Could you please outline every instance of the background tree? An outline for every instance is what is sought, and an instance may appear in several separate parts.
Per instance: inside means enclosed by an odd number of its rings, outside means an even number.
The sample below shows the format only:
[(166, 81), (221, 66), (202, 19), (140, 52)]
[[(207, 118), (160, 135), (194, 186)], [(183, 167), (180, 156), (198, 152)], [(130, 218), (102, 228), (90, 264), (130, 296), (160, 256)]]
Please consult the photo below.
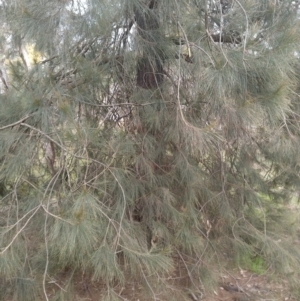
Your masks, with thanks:
[[(295, 1), (245, 0), (220, 1), (198, 0), (142, 0), (64, 1), (60, 0), (22, 1), (1, 0), (1, 48), (3, 59), (0, 68), (1, 90), (0, 111), (1, 250), (0, 254), (1, 300), (12, 295), (15, 300), (69, 300), (76, 277), (105, 284), (98, 300), (123, 298), (118, 292), (123, 285), (138, 281), (150, 298), (188, 298), (188, 292), (199, 290), (205, 292), (215, 281), (214, 271), (222, 267), (224, 253), (243, 264), (243, 258), (262, 257), (266, 266), (286, 276), (292, 275), (293, 284), (298, 285), (299, 251), (293, 245), (292, 219), (281, 218), (284, 205), (299, 194), (299, 159), (298, 52), (299, 34), (298, 5)], [(187, 290), (174, 290), (178, 282), (170, 276), (179, 271)]]

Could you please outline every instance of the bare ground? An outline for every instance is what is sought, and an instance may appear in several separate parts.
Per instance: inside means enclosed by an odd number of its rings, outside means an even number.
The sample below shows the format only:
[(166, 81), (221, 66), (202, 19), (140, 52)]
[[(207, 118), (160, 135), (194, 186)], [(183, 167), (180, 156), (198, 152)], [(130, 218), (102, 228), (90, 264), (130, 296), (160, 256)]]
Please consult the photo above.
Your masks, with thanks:
[[(241, 269), (227, 272), (220, 276), (218, 287), (211, 293), (204, 295), (201, 291), (189, 294), (191, 301), (298, 301), (292, 297), (286, 280), (282, 279), (280, 281), (276, 280), (270, 280), (270, 276), (261, 275), (257, 275)], [(89, 284), (83, 280), (78, 279), (75, 290), (76, 292), (76, 301), (102, 301), (104, 286), (98, 283)], [(152, 300), (161, 301), (169, 301), (165, 294), (151, 296), (151, 294), (147, 296), (141, 294), (141, 288), (138, 286), (132, 283), (127, 288), (118, 287), (116, 291), (120, 300), (129, 301), (148, 301)], [(184, 299), (180, 294), (180, 290), (184, 291), (184, 287), (178, 287), (178, 299), (171, 299), (180, 301)]]

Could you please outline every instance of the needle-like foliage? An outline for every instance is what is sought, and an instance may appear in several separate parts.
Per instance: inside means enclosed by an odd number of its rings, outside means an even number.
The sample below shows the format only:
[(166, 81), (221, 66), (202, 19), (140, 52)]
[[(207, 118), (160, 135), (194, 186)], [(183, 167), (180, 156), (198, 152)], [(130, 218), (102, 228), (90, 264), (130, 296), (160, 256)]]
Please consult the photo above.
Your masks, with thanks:
[[(2, 24), (0, 28), (0, 196), (0, 284), (1, 300), (11, 297), (15, 300), (73, 300), (74, 286), (80, 282), (86, 294), (90, 294), (86, 281), (100, 282), (103, 288), (99, 300), (122, 300), (122, 287), (137, 285), (149, 300), (184, 299), (200, 290), (203, 294), (216, 283), (214, 272), (222, 268), (225, 254), (240, 265), (258, 256), (262, 258), (265, 268), (292, 278), (296, 287), (299, 281), (300, 251), (293, 245), (297, 233), (296, 214), (287, 205), (298, 197), (300, 188), (299, 61), (299, 45), (300, 37), (298, 1), (272, 0), (86, 0), (1, 0), (0, 7)], [(176, 289), (179, 283), (185, 287), (182, 291)]]

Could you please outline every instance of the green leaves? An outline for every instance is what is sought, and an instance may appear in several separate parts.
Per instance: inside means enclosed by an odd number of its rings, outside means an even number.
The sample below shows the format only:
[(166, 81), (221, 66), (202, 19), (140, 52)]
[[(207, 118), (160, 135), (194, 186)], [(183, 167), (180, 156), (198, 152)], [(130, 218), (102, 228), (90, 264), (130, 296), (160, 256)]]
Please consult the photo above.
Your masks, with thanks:
[[(0, 89), (0, 224), (5, 232), (0, 247), (4, 250), (16, 234), (16, 239), (0, 257), (0, 276), (14, 288), (15, 300), (32, 292), (37, 297), (42, 286), (44, 295), (59, 300), (70, 299), (69, 293), (76, 294), (76, 279), (86, 278), (95, 283), (106, 283), (106, 293), (101, 297), (111, 300), (124, 297), (115, 290), (133, 281), (153, 298), (169, 286), (177, 285), (167, 277), (179, 277), (190, 286), (186, 291), (199, 289), (201, 282), (208, 288), (216, 282), (211, 275), (220, 268), (224, 252), (234, 254), (238, 259), (244, 251), (274, 268), (290, 267), (299, 261), (299, 252), (292, 247), (288, 239), (284, 246), (275, 242), (286, 237), (287, 233), (274, 234), (284, 223), (270, 213), (287, 203), (288, 195), (295, 197), (299, 189), (299, 76), (298, 72), (299, 26), (297, 12), (288, 1), (251, 0), (229, 1), (152, 0), (102, 1), (26, 1), (1, 1), (0, 11), (3, 22), (0, 32), (9, 89)], [(53, 278), (65, 283), (52, 289)], [(252, 262), (258, 269), (262, 262)], [(33, 64), (26, 64), (32, 55)], [(24, 241), (25, 249), (18, 247)]]

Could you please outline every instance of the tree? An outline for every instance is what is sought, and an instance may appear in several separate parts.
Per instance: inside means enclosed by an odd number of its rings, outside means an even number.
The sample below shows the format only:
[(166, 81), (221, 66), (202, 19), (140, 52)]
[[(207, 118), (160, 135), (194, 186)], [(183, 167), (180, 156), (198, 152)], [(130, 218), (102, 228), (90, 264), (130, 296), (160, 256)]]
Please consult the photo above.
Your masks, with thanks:
[[(2, 300), (11, 295), (16, 300), (69, 300), (76, 277), (105, 283), (101, 298), (116, 299), (123, 298), (118, 292), (123, 285), (137, 280), (151, 299), (163, 298), (188, 299), (188, 292), (204, 291), (214, 284), (214, 270), (220, 266), (225, 252), (241, 263), (244, 257), (261, 256), (267, 266), (284, 275), (293, 275), (294, 284), (298, 284), (299, 251), (293, 246), (290, 220), (281, 218), (280, 209), (299, 192), (299, 112), (297, 86), (299, 80), (297, 55), (299, 38), (298, 4), (290, 1), (250, 0), (215, 1), (211, 0), (141, 0), (65, 1), (59, 0), (11, 1), (1, 0), (1, 16), (4, 21), (1, 30), (1, 48), (4, 55), (1, 70), (0, 120), (1, 242), (0, 271)], [(179, 269), (187, 291), (172, 290), (178, 283), (170, 276)]]

